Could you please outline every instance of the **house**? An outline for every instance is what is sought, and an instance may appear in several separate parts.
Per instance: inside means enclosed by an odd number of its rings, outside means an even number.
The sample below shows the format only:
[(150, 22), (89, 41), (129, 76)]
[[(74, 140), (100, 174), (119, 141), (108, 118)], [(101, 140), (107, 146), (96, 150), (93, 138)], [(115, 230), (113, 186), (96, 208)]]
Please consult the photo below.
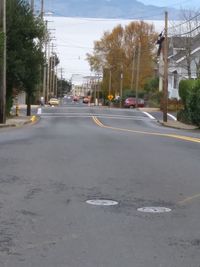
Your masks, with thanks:
[[(179, 37), (177, 36), (169, 38), (168, 67), (168, 92), (169, 98), (174, 98), (179, 99), (178, 88), (179, 88), (179, 84), (181, 80), (189, 79), (195, 79), (199, 77), (200, 71), (200, 32), (196, 36), (192, 37)], [(159, 66), (160, 80), (160, 91), (162, 88), (163, 64), (162, 53), (161, 53)]]
[(72, 77), (71, 81), (72, 83), (72, 94), (80, 97), (83, 97), (93, 93), (93, 91), (95, 95), (98, 91), (99, 93), (99, 82), (101, 81), (101, 77), (97, 75), (91, 76), (84, 76), (76, 74), (73, 74)]

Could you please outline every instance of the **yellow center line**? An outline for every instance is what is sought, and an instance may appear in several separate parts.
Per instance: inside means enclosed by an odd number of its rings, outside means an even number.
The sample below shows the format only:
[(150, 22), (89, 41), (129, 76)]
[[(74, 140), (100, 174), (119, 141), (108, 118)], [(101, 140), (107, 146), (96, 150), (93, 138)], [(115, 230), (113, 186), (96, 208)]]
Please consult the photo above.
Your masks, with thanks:
[(126, 129), (122, 128), (118, 128), (109, 126), (107, 126), (101, 123), (97, 117), (93, 116), (93, 121), (99, 126), (103, 128), (105, 128), (115, 130), (127, 132), (137, 133), (142, 134), (148, 135), (159, 136), (167, 137), (177, 139), (191, 142), (200, 143), (200, 139), (198, 138), (191, 137), (187, 136), (185, 136), (174, 134), (165, 134), (154, 132), (139, 131), (135, 130)]
[(186, 198), (178, 202), (179, 205), (182, 205), (188, 203), (186, 202), (190, 202), (198, 198), (200, 198), (200, 194), (196, 194), (196, 195), (189, 197)]
[[(94, 116), (92, 117), (95, 123), (99, 126), (103, 128), (105, 128), (110, 129), (123, 131), (135, 133), (139, 133), (148, 135), (161, 136), (178, 139), (182, 140), (187, 141), (198, 143), (200, 143), (200, 139), (191, 137), (178, 135), (174, 134), (170, 134), (154, 133), (142, 131), (132, 130), (128, 129), (118, 128), (107, 126), (101, 123), (98, 118)], [(180, 205), (187, 204), (185, 203), (190, 202), (196, 199), (200, 198), (200, 194), (197, 194), (190, 197), (188, 197), (178, 202), (177, 204)]]

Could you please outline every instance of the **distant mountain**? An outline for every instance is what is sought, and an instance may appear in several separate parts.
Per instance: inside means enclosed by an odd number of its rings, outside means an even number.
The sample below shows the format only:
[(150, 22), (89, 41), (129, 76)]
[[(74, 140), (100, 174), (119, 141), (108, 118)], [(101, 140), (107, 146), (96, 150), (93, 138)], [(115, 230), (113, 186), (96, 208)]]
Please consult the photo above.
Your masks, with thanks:
[[(158, 7), (151, 5), (146, 5), (136, 0), (97, 0), (99, 1), (93, 0), (57, 0), (52, 2), (53, 10), (55, 16), (76, 17), (83, 17), (106, 18), (120, 18), (129, 19), (127, 18), (136, 19), (150, 19), (154, 20), (159, 19), (163, 19), (166, 8), (162, 7)], [(178, 11), (174, 9), (168, 9), (173, 16), (170, 16), (170, 19), (178, 19)], [(40, 0), (34, 0), (38, 10), (40, 4)], [(48, 2), (48, 0), (45, 1)]]

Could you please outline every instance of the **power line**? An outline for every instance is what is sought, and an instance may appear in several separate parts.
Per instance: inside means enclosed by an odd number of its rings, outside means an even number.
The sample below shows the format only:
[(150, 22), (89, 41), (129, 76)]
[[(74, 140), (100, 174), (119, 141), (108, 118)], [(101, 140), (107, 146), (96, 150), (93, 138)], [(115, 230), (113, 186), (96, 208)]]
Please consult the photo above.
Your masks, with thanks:
[(174, 25), (168, 28), (168, 30), (176, 28), (181, 26), (193, 20), (199, 16), (200, 16), (200, 13), (197, 14), (189, 19), (185, 21), (180, 23), (181, 24)]
[(91, 47), (77, 46), (75, 45), (67, 45), (57, 44), (57, 46), (64, 47), (78, 48), (85, 49), (94, 49)]
[(179, 37), (187, 35), (189, 35), (200, 28), (200, 25), (198, 25), (198, 26), (190, 31), (183, 33), (172, 36), (170, 37)]

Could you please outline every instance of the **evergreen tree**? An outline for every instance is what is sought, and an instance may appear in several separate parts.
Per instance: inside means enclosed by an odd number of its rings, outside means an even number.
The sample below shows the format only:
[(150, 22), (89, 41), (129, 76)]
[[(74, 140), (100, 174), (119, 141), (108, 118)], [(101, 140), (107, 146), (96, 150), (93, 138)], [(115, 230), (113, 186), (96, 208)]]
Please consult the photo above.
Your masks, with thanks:
[(29, 5), (26, 1), (22, 0), (7, 0), (7, 98), (8, 112), (9, 110), (11, 101), (13, 97), (13, 92), (18, 92), (22, 90), (27, 93), (27, 115), (30, 115), (31, 98), (34, 94), (41, 79), (41, 67), (43, 64), (43, 57), (41, 41), (43, 40), (45, 27), (42, 21), (39, 17), (34, 17)]

